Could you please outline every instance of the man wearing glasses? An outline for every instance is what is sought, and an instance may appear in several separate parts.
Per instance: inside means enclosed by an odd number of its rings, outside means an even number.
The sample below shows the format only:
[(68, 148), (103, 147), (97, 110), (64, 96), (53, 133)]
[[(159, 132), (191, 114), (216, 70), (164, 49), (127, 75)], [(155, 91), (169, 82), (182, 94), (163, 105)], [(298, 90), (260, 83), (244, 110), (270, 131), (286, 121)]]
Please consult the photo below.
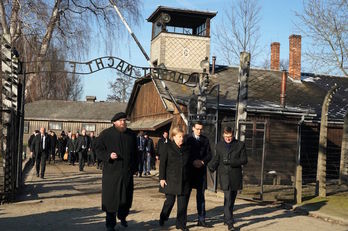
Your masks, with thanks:
[(221, 187), (224, 192), (224, 220), (226, 225), (228, 225), (228, 230), (235, 230), (234, 227), (233, 211), (234, 205), (238, 190), (242, 189), (242, 166), (247, 164), (248, 160), (247, 159), (246, 149), (244, 143), (234, 139), (233, 134), (233, 129), (230, 127), (225, 127), (223, 134), (223, 140), (219, 142), (216, 146), (216, 154), (208, 165), (209, 171), (214, 171), (218, 168), (218, 175), (220, 179), (220, 183)]

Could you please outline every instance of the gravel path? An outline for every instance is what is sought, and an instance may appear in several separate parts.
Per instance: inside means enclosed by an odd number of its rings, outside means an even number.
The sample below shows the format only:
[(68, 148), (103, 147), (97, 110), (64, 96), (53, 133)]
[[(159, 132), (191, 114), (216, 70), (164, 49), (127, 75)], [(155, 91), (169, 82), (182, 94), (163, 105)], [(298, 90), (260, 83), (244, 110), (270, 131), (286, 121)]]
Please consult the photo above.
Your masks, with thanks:
[[(50, 230), (54, 231), (87, 230), (104, 230), (104, 213), (100, 210), (101, 198), (101, 172), (93, 167), (86, 167), (84, 172), (80, 173), (77, 166), (70, 166), (64, 163), (57, 163), (53, 165), (47, 165), (46, 179), (37, 178), (32, 168), (27, 178), (26, 185), (16, 203), (0, 205), (0, 231), (15, 230)], [(282, 208), (278, 205), (261, 205), (253, 202), (237, 199), (235, 209), (235, 226), (242, 230), (300, 230), (313, 231), (328, 230), (347, 231), (348, 227), (331, 223), (315, 218), (299, 214)], [(158, 222), (159, 214), (165, 197), (158, 192), (158, 183), (155, 176), (148, 177), (135, 178), (135, 188), (133, 204), (128, 220), (129, 226), (126, 230), (175, 230), (175, 224), (176, 206), (174, 206), (171, 217), (164, 227), (159, 227)], [(207, 191), (206, 196), (207, 221), (214, 226), (207, 230), (228, 230), (223, 224), (223, 198), (218, 194)], [(188, 227), (192, 230), (204, 230), (196, 225), (195, 191), (193, 191), (189, 205), (188, 216)]]

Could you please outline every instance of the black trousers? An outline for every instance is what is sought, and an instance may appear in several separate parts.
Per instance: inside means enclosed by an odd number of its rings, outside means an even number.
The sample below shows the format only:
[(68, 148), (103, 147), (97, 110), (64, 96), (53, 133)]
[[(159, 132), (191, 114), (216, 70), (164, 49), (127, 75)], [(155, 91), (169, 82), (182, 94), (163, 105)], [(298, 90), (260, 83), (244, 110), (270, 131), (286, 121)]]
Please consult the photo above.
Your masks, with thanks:
[(145, 152), (143, 151), (138, 151), (138, 159), (139, 163), (138, 161), (139, 165), (138, 167), (139, 175), (141, 176), (143, 172), (144, 162), (145, 156)]
[(237, 191), (231, 190), (227, 190), (229, 191), (224, 191), (224, 219), (226, 224), (232, 224), (234, 223), (233, 214), (233, 210), (235, 202), (236, 197), (237, 195)]
[(85, 151), (82, 151), (78, 152), (79, 164), (79, 170), (82, 171), (83, 171), (84, 166), (85, 162), (85, 159), (87, 155), (87, 151), (83, 150)]
[[(44, 177), (46, 165), (47, 153), (45, 152), (39, 152), (36, 157), (36, 172), (38, 176), (39, 174), (39, 172), (41, 177)], [(41, 166), (41, 174), (40, 171), (40, 164)]]
[[(204, 185), (202, 180), (202, 183), (198, 184), (196, 190), (196, 201), (198, 216), (198, 220), (200, 221), (204, 221), (206, 216), (205, 201), (205, 187), (203, 187)], [(190, 193), (191, 195), (191, 191), (192, 191), (191, 189)], [(189, 196), (190, 198), (190, 195)]]
[[(116, 225), (116, 212), (106, 212), (106, 228), (109, 229), (113, 229)], [(125, 220), (129, 213), (130, 208), (126, 206), (121, 206), (118, 208), (117, 217), (120, 220)]]
[(68, 162), (74, 165), (76, 158), (76, 152), (69, 152), (68, 157)]
[(51, 158), (55, 163), (55, 149), (51, 150), (50, 155), (49, 162), (50, 164)]
[(176, 197), (177, 199), (177, 210), (176, 227), (179, 228), (184, 228), (186, 227), (187, 219), (187, 210), (189, 198), (189, 194), (179, 195), (166, 194), (166, 199), (163, 205), (162, 212), (161, 210), (160, 218), (164, 220), (168, 220), (170, 214), (175, 202)]
[(91, 151), (90, 151), (86, 154), (88, 155), (87, 158), (87, 164), (88, 166), (93, 165), (95, 161), (94, 157), (94, 153)]

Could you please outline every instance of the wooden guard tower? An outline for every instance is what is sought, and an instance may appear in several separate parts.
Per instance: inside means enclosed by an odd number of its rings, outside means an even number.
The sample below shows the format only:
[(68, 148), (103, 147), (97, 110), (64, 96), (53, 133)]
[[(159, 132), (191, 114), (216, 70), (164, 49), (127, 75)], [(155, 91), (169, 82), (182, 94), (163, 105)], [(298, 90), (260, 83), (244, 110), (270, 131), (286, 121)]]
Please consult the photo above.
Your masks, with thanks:
[(200, 66), (201, 61), (210, 56), (210, 21), (218, 12), (204, 11), (197, 11), (159, 6), (150, 16), (147, 20), (152, 23), (151, 58), (151, 62), (156, 66), (162, 64), (164, 64), (166, 68), (176, 70), (180, 69), (183, 72), (200, 72), (203, 70)]

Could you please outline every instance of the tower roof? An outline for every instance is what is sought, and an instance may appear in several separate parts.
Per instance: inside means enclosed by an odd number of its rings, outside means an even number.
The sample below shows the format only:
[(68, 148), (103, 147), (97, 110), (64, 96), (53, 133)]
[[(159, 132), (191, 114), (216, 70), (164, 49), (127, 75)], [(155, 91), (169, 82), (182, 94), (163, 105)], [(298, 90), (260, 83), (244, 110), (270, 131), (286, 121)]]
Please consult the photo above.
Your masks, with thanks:
[(175, 8), (163, 6), (158, 6), (156, 10), (151, 14), (147, 20), (149, 22), (155, 22), (162, 13), (165, 13), (170, 15), (171, 19), (169, 23), (166, 24), (169, 26), (180, 26), (185, 25), (191, 27), (195, 27), (205, 22), (207, 18), (212, 18), (218, 13), (215, 11), (202, 11), (185, 9), (179, 8)]

